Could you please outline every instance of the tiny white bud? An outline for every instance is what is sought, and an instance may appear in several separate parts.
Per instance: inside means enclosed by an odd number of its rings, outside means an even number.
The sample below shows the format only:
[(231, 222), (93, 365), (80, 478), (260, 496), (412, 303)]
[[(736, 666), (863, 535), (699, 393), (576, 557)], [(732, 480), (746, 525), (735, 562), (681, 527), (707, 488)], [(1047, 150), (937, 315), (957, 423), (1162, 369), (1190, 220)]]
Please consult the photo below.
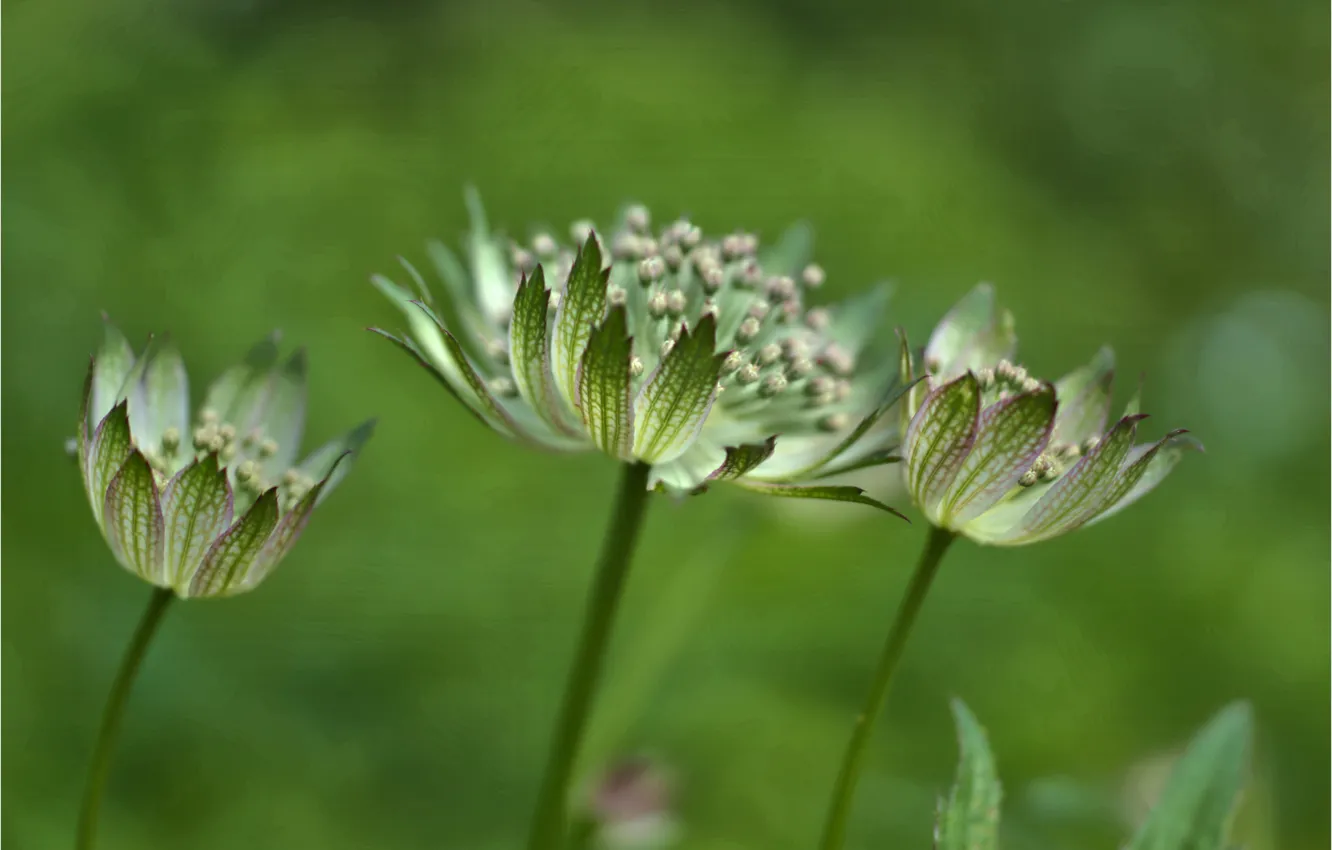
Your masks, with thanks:
[(819, 423), (820, 428), (826, 431), (835, 432), (846, 429), (850, 423), (850, 418), (848, 414), (844, 412), (836, 412), (828, 415), (822, 418)]
[(673, 289), (666, 294), (667, 311), (672, 317), (677, 317), (683, 314), (687, 304), (687, 299), (684, 292), (678, 289)]
[(826, 330), (830, 324), (831, 319), (828, 309), (819, 307), (809, 310), (805, 315), (805, 324), (813, 330), (821, 332)]
[(676, 344), (676, 340), (672, 338), (667, 338), (662, 344), (660, 348), (660, 357), (666, 357), (673, 350)]
[(711, 316), (715, 318), (720, 315), (720, 309), (717, 301), (713, 298), (705, 298), (700, 311), (700, 318), (707, 316)]
[(244, 483), (250, 482), (258, 475), (260, 468), (253, 460), (246, 460), (239, 465), (236, 471), (236, 477), (237, 481)]
[(787, 373), (792, 379), (796, 379), (808, 376), (815, 369), (815, 364), (807, 358), (802, 357), (795, 360), (788, 366)]
[(625, 221), (627, 226), (631, 229), (641, 233), (647, 231), (650, 226), (650, 212), (646, 207), (640, 204), (634, 204), (627, 208), (625, 214)]
[(789, 299), (796, 294), (796, 284), (790, 277), (784, 276), (774, 276), (767, 281), (766, 286), (766, 292), (773, 298), (777, 300), (782, 301)]
[(1038, 391), (1042, 385), (1038, 379), (1027, 377), (1022, 383), (1022, 390), (1026, 393), (1032, 393)]
[(757, 336), (761, 329), (761, 325), (759, 321), (751, 316), (743, 320), (736, 332), (736, 339), (743, 344), (751, 341)]
[(759, 394), (764, 397), (769, 398), (774, 396), (784, 391), (788, 385), (787, 379), (782, 374), (773, 374), (764, 378), (759, 388)]
[(629, 366), (630, 376), (637, 377), (643, 374), (645, 367), (641, 358), (636, 355), (631, 355)]
[(751, 258), (745, 261), (740, 270), (739, 274), (735, 280), (736, 285), (743, 288), (754, 288), (761, 282), (763, 274), (762, 268), (757, 261)]
[(1028, 379), (1028, 372), (1023, 366), (1017, 366), (1013, 368), (1011, 376), (1011, 381), (1014, 385), (1023, 386)]
[(732, 233), (723, 238), (721, 245), (723, 258), (730, 261), (740, 258), (746, 254), (745, 250), (747, 243), (742, 233)]
[(611, 284), (607, 287), (606, 296), (607, 302), (611, 307), (623, 305), (627, 302), (627, 294), (625, 289), (615, 284)]
[(653, 318), (658, 319), (665, 317), (668, 311), (668, 299), (666, 293), (659, 291), (655, 291), (648, 298), (647, 305), (649, 313)]
[(214, 424), (220, 419), (219, 415), (217, 411), (211, 408), (204, 408), (200, 414), (200, 420), (204, 425)]
[(767, 316), (771, 309), (771, 305), (766, 301), (762, 299), (756, 299), (750, 306), (747, 311), (747, 315), (760, 321)]
[(535, 266), (535, 258), (532, 253), (519, 246), (516, 245), (512, 247), (510, 256), (512, 265), (516, 268), (524, 272), (531, 272)]
[(974, 373), (979, 387), (983, 390), (988, 389), (994, 385), (996, 377), (995, 370), (989, 367), (984, 367), (979, 369)]
[(683, 265), (684, 259), (683, 251), (676, 244), (668, 244), (662, 250), (661, 255), (668, 267), (673, 271), (677, 270)]
[(725, 279), (725, 273), (722, 268), (715, 266), (709, 266), (701, 272), (700, 278), (702, 287), (705, 293), (709, 294), (713, 294), (720, 290), (724, 283)]
[(743, 354), (739, 351), (731, 350), (723, 360), (721, 372), (724, 374), (730, 374), (741, 368), (746, 362)]
[(595, 227), (594, 223), (588, 219), (579, 219), (572, 223), (570, 227), (570, 234), (575, 243), (580, 245), (585, 244), (594, 231)]
[(1034, 485), (1038, 479), (1038, 474), (1034, 469), (1030, 469), (1022, 475), (1019, 480), (1019, 485), (1023, 487), (1029, 487)]
[(277, 442), (270, 438), (266, 438), (260, 444), (258, 453), (260, 458), (265, 459), (271, 457), (277, 453), (279, 446)]
[(1099, 436), (1091, 436), (1084, 440), (1081, 445), (1081, 450), (1083, 454), (1089, 454), (1094, 451), (1099, 444), (1100, 440)]
[(641, 284), (649, 285), (659, 280), (665, 275), (666, 269), (665, 261), (661, 257), (651, 256), (638, 263), (638, 277)]
[(629, 259), (637, 257), (639, 253), (639, 241), (638, 237), (631, 233), (622, 233), (617, 234), (613, 242), (612, 250), (614, 255), (617, 259)]
[(680, 234), (680, 242), (685, 248), (690, 249), (697, 247), (702, 240), (703, 235), (700, 228), (690, 224), (687, 229)]
[(834, 388), (834, 379), (824, 375), (820, 375), (812, 378), (807, 382), (804, 389), (807, 396), (820, 397), (831, 394)]
[(498, 396), (505, 397), (515, 396), (517, 392), (516, 386), (511, 378), (500, 376), (489, 381), (487, 386), (491, 393)]
[(737, 371), (737, 380), (742, 384), (748, 385), (757, 382), (760, 378), (760, 370), (753, 364), (747, 364)]
[(805, 340), (798, 337), (786, 337), (781, 342), (781, 346), (783, 355), (786, 360), (791, 361), (807, 358), (809, 354), (809, 345)]
[(549, 309), (554, 310), (558, 309), (562, 300), (562, 292), (559, 290), (551, 290), (548, 297), (548, 303)]
[(837, 375), (844, 376), (852, 374), (855, 369), (855, 359), (842, 347), (834, 343), (827, 346), (820, 356), (820, 362), (831, 372)]
[(781, 357), (782, 353), (781, 346), (775, 343), (769, 343), (761, 348), (758, 353), (757, 358), (758, 363), (763, 366), (769, 365), (777, 361)]
[(161, 439), (161, 444), (163, 452), (168, 456), (173, 455), (179, 446), (181, 437), (179, 429), (175, 426), (169, 426), (163, 432)]
[(547, 233), (542, 232), (533, 237), (532, 246), (535, 253), (539, 256), (546, 259), (553, 257), (558, 253), (559, 247), (554, 238)]
[(801, 273), (801, 280), (808, 288), (819, 288), (825, 281), (826, 275), (822, 267), (817, 264), (812, 263), (804, 267)]

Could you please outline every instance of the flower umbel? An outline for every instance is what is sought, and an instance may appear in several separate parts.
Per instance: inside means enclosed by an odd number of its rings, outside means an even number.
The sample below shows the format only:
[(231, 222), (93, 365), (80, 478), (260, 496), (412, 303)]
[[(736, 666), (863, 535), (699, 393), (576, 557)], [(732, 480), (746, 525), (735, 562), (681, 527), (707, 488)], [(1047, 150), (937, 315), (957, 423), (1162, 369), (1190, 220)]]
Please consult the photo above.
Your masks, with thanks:
[[(903, 407), (906, 480), (914, 501), (933, 524), (985, 544), (1020, 545), (1048, 539), (1111, 516), (1152, 490), (1173, 468), (1186, 449), (1202, 449), (1184, 430), (1173, 431), (1154, 443), (1135, 446), (1136, 428), (1143, 418), (1136, 395), (1123, 416), (1107, 429), (1114, 361), (1111, 349), (1103, 348), (1089, 364), (1052, 383), (1033, 377), (1011, 361), (1017, 345), (1011, 314), (996, 312), (992, 288), (982, 284), (959, 302), (934, 331), (923, 353), (925, 380), (909, 391)], [(901, 361), (903, 377), (909, 379), (918, 366), (904, 343)]]
[(256, 345), (241, 364), (228, 370), (209, 388), (199, 415), (191, 422), (187, 375), (179, 353), (166, 339), (153, 339), (138, 356), (121, 333), (107, 321), (103, 345), (92, 360), (86, 382), (77, 439), (79, 461), (93, 513), (118, 562), (136, 575), (183, 598), (234, 595), (251, 589), (264, 579), (294, 545), (315, 507), (343, 477), (374, 426), (371, 420), (296, 462), (305, 413), (306, 362), (303, 350), (279, 363), (276, 335)]
[(731, 480), (771, 494), (857, 501), (888, 509), (853, 488), (791, 485), (895, 459), (897, 424), (883, 416), (903, 392), (891, 357), (870, 347), (887, 295), (883, 287), (834, 308), (810, 307), (805, 298), (825, 282), (823, 269), (804, 260), (810, 236), (796, 228), (771, 250), (746, 231), (712, 239), (684, 218), (654, 231), (646, 208), (629, 206), (609, 239), (610, 267), (602, 238), (587, 221), (572, 225), (574, 248), (543, 232), (525, 246), (492, 235), (476, 194), (468, 193), (472, 222), (466, 265), (438, 243), (430, 251), (450, 297), (436, 305), (418, 271), (403, 261), (417, 291), (413, 293), (378, 275), (372, 282), (406, 314), (411, 333), (397, 335), (373, 328), (417, 359), (481, 421), (508, 438), (560, 451), (599, 449), (618, 460), (651, 465), (650, 488), (691, 493), (716, 480)]

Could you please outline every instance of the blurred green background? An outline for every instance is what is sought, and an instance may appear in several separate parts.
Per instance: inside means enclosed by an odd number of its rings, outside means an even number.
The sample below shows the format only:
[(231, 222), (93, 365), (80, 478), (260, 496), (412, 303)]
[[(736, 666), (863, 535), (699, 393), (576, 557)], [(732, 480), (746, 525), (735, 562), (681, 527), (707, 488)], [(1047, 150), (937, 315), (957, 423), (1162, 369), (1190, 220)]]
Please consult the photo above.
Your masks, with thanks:
[[(933, 3), (830, 5), (817, 1), (372, 4), (367, 0), (16, 0), (5, 7), (3, 390), (3, 780), (6, 848), (67, 847), (98, 711), (148, 588), (113, 565), (61, 442), (73, 432), (83, 374), (105, 308), (137, 342), (166, 329), (180, 340), (198, 388), (273, 326), (312, 351), (311, 446), (373, 413), (382, 418), (376, 439), (277, 576), (252, 596), (173, 609), (141, 675), (116, 761), (102, 832), (102, 848), (514, 848), (522, 834), (616, 471), (603, 457), (531, 454), (483, 430), (405, 359), (361, 328), (399, 320), (366, 279), (465, 227), (460, 187), (476, 182), (495, 221), (517, 234), (643, 200), (662, 218), (688, 212), (706, 229), (749, 228), (771, 237), (797, 217), (813, 222), (832, 297), (888, 277), (899, 284), (891, 318), (921, 340), (949, 304), (980, 278), (994, 281), (1018, 317), (1025, 365), (1054, 377), (1111, 342), (1121, 357), (1121, 399), (1144, 371), (1150, 435), (1186, 425), (1208, 444), (1149, 498), (1113, 521), (1032, 549), (954, 549), (914, 635), (859, 798), (853, 839), (860, 848), (928, 847), (934, 795), (948, 784), (955, 760), (947, 697), (961, 695), (988, 726), (1006, 784), (1007, 848), (1114, 848), (1152, 764), (1231, 698), (1252, 699), (1261, 737), (1241, 834), (1253, 850), (1313, 850), (1329, 846), (1328, 5), (1314, 2)], [(810, 848), (835, 764), (924, 530), (864, 509), (798, 510), (725, 489), (682, 503), (656, 499), (623, 611), (594, 752), (650, 752), (675, 770), (686, 848)]]

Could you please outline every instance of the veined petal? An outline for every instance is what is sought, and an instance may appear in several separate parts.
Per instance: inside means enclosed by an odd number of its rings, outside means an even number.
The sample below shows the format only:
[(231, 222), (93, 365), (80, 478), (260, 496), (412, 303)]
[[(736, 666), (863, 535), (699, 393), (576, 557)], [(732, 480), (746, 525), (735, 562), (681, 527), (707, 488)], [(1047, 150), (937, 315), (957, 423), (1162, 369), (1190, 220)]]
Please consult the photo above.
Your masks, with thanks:
[(932, 521), (937, 521), (940, 502), (973, 446), (980, 410), (980, 390), (974, 374), (969, 372), (937, 389), (928, 395), (908, 427), (904, 443), (907, 466), (907, 486), (917, 504)]
[(725, 461), (708, 476), (708, 480), (731, 480), (743, 477), (771, 457), (776, 448), (777, 436), (773, 435), (761, 443), (725, 447)]
[(576, 404), (592, 441), (606, 453), (620, 460), (633, 459), (634, 413), (631, 401), (631, 372), (632, 340), (627, 334), (627, 316), (624, 306), (617, 306), (611, 310), (605, 321), (593, 330), (579, 367), (576, 386)]
[(1154, 444), (1138, 446), (1131, 449), (1113, 487), (1111, 496), (1103, 505), (1098, 513), (1086, 521), (1086, 525), (1094, 524), (1116, 514), (1152, 490), (1170, 473), (1186, 451), (1203, 451), (1202, 444), (1190, 437), (1185, 436), (1188, 432), (1182, 429), (1173, 431)]
[(457, 379), (459, 383), (445, 373), (410, 338), (402, 338), (380, 328), (370, 327), (370, 331), (386, 339), (413, 358), (420, 365), (427, 370), (438, 383), (484, 425), (511, 439), (513, 435), (502, 420), (488, 416), (479, 400), (475, 398), (469, 386), (461, 380), (460, 373)]
[(164, 489), (162, 497), (165, 531), (164, 583), (183, 593), (187, 592), (189, 580), (199, 567), (205, 554), (216, 539), (233, 521), (234, 499), (226, 472), (220, 468), (216, 453), (209, 453), (193, 462), (175, 475)]
[(84, 386), (81, 396), (80, 416), (76, 434), (77, 446), (77, 455), (86, 492), (90, 490), (88, 471), (92, 435), (89, 420), (96, 367), (95, 358), (90, 358), (88, 371), (85, 378)]
[(573, 407), (576, 392), (577, 372), (593, 328), (602, 321), (606, 310), (606, 298), (609, 270), (603, 270), (600, 248), (594, 232), (579, 251), (570, 273), (566, 289), (557, 310), (552, 338), (551, 367), (555, 385), (566, 403)]
[(705, 436), (702, 436), (678, 457), (668, 462), (653, 465), (649, 473), (648, 490), (679, 495), (697, 494), (707, 485), (710, 475), (725, 462), (726, 450)]
[(864, 494), (864, 489), (852, 486), (802, 486), (759, 483), (746, 479), (738, 479), (737, 485), (754, 492), (777, 497), (815, 499), (857, 503), (877, 508), (910, 522), (906, 516), (895, 509)]
[(649, 463), (664, 463), (678, 456), (695, 440), (716, 398), (717, 382), (726, 353), (715, 353), (716, 319), (709, 313), (699, 321), (692, 332), (686, 328), (674, 346), (644, 382), (634, 402), (634, 455)]
[(984, 283), (977, 286), (957, 303), (937, 326), (925, 348), (924, 362), (939, 381), (952, 379), (967, 370), (992, 366), (1000, 360), (1011, 357), (1016, 349), (1016, 337), (1012, 316), (1006, 311), (997, 316), (993, 286)]
[(103, 513), (108, 485), (133, 451), (133, 442), (130, 431), (127, 402), (123, 401), (114, 406), (99, 424), (92, 438), (89, 450), (86, 483), (94, 514), (99, 524), (103, 524)]
[(305, 528), (314, 510), (333, 481), (334, 476), (340, 478), (345, 475), (354, 455), (353, 451), (346, 451), (335, 460), (326, 477), (317, 483), (289, 510), (279, 520), (256, 557), (251, 561), (240, 578), (234, 582), (229, 592), (233, 594), (251, 590), (266, 578), (294, 546)]
[(1114, 372), (1114, 353), (1109, 347), (1103, 347), (1089, 364), (1072, 372), (1055, 383), (1059, 406), (1052, 441), (1057, 444), (1078, 445), (1090, 437), (1103, 433), (1109, 413)]
[(153, 471), (145, 457), (138, 450), (132, 450), (122, 466), (107, 486), (103, 516), (103, 527), (110, 547), (121, 564), (149, 582), (159, 586), (169, 586), (163, 570), (164, 521)]
[[(440, 324), (432, 321), (427, 314), (416, 306), (417, 300), (407, 291), (383, 276), (375, 275), (371, 279), (372, 284), (394, 303), (407, 319), (410, 333), (421, 358), (449, 381), (460, 382), (461, 377), (444, 344)], [(386, 336), (382, 331), (377, 331)]]
[(1122, 418), (1100, 442), (1052, 485), (1026, 515), (1011, 535), (1011, 542), (1029, 543), (1066, 533), (1081, 525), (1096, 512), (1109, 490), (1133, 444), (1137, 422), (1146, 417), (1140, 414)]
[(513, 305), (514, 315), (510, 330), (510, 356), (515, 384), (521, 396), (545, 422), (553, 428), (569, 434), (575, 433), (564, 420), (564, 401), (556, 394), (551, 369), (548, 316), (550, 291), (545, 284), (543, 267), (538, 265), (531, 276), (523, 278)]
[(320, 483), (319, 501), (328, 496), (349, 471), (364, 445), (372, 436), (376, 423), (374, 418), (362, 423), (344, 435), (321, 446), (300, 463), (299, 470), (302, 474)]
[(234, 592), (235, 585), (258, 555), (277, 523), (279, 513), (277, 488), (270, 488), (257, 499), (244, 516), (213, 542), (182, 596), (193, 597), (228, 595)]
[(186, 439), (189, 432), (189, 398), (188, 381), (184, 364), (177, 348), (164, 338), (150, 345), (132, 372), (133, 383), (125, 388), (125, 396), (129, 402), (129, 419), (137, 444), (153, 452), (161, 446), (162, 436), (168, 428), (174, 428), (179, 439)]
[(90, 402), (85, 423), (90, 432), (104, 419), (111, 409), (121, 398), (121, 391), (136, 359), (131, 345), (122, 333), (104, 316), (104, 340), (93, 360), (93, 373)]
[(1049, 444), (1056, 416), (1056, 389), (1045, 383), (1037, 390), (1008, 397), (986, 408), (980, 415), (975, 442), (962, 464), (943, 503), (942, 512), (945, 524), (956, 529), (987, 510), (1011, 491)]

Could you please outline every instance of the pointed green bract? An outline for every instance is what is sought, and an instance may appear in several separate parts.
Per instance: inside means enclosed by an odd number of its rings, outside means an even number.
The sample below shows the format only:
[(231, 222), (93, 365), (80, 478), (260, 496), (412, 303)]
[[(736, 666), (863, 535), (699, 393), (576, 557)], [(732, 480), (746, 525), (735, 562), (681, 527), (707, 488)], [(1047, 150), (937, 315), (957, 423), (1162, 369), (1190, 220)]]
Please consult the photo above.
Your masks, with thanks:
[(181, 438), (189, 432), (189, 399), (188, 380), (184, 364), (177, 348), (163, 337), (144, 352), (123, 391), (129, 402), (128, 414), (134, 436), (138, 444), (147, 450), (154, 451), (160, 446), (163, 434), (171, 427)]
[(103, 527), (111, 549), (121, 563), (141, 577), (159, 586), (167, 585), (163, 571), (164, 521), (152, 468), (141, 453), (134, 449), (108, 484), (103, 512)]
[(980, 416), (975, 440), (956, 476), (942, 506), (942, 521), (949, 525), (964, 523), (984, 512), (1016, 486), (1022, 476), (1043, 452), (1050, 441), (1056, 410), (1055, 387), (1045, 383), (1039, 390), (1008, 397), (985, 409)]
[(191, 597), (226, 595), (232, 592), (234, 583), (260, 551), (277, 523), (279, 513), (277, 488), (271, 488), (260, 496), (241, 519), (219, 537), (210, 547), (183, 595)]
[(322, 484), (320, 495), (321, 500), (327, 496), (350, 471), (362, 448), (373, 434), (377, 420), (371, 419), (362, 423), (341, 437), (324, 444), (301, 462), (299, 469), (302, 474)]
[(999, 360), (1011, 357), (1016, 348), (1016, 336), (1011, 315), (1005, 311), (997, 316), (993, 287), (988, 284), (980, 284), (954, 306), (939, 324), (927, 344), (924, 353), (924, 362), (940, 381), (949, 380), (968, 370), (994, 366)]
[(959, 762), (954, 784), (946, 802), (941, 800), (935, 832), (935, 850), (995, 850), (998, 846), (998, 831), (1002, 790), (991, 751), (984, 731), (967, 707), (959, 699), (952, 702), (959, 744)]
[(578, 371), (576, 387), (576, 405), (592, 440), (601, 450), (620, 460), (632, 460), (634, 421), (631, 399), (631, 373), (632, 339), (628, 337), (626, 311), (622, 305), (611, 310), (605, 321), (593, 330)]
[(908, 522), (908, 518), (896, 509), (866, 495), (862, 488), (853, 486), (814, 485), (804, 486), (781, 484), (769, 484), (743, 479), (738, 482), (740, 486), (757, 493), (776, 497), (824, 500), (856, 503), (873, 507), (892, 514)]
[(725, 459), (720, 467), (708, 476), (709, 480), (732, 480), (742, 477), (771, 457), (776, 447), (777, 436), (773, 435), (762, 443), (725, 447)]
[(180, 471), (167, 485), (162, 494), (162, 502), (165, 525), (165, 553), (164, 576), (166, 585), (183, 590), (188, 579), (199, 566), (212, 543), (231, 524), (233, 517), (233, 497), (227, 474), (220, 468), (216, 453), (208, 453)]
[(898, 453), (899, 449), (894, 447), (875, 451), (862, 458), (843, 464), (823, 467), (811, 476), (816, 480), (822, 480), (855, 471), (874, 467), (902, 462), (903, 458)]
[(907, 485), (918, 505), (934, 520), (940, 502), (974, 442), (980, 407), (980, 392), (975, 376), (968, 372), (961, 377), (936, 389), (927, 397), (907, 430), (904, 446), (907, 465)]
[(1122, 418), (1108, 434), (1102, 438), (1094, 449), (1057, 480), (1026, 515), (1013, 536), (1035, 541), (1072, 530), (1095, 514), (1133, 444), (1137, 424), (1144, 416), (1139, 414)]
[(1203, 445), (1181, 429), (1169, 434), (1156, 444), (1135, 447), (1129, 452), (1125, 472), (1136, 467), (1140, 467), (1140, 472), (1125, 494), (1107, 503), (1104, 509), (1086, 523), (1090, 525), (1115, 515), (1155, 488), (1172, 470), (1187, 451), (1203, 452)]
[(134, 448), (129, 425), (127, 402), (119, 402), (107, 415), (98, 426), (92, 438), (88, 453), (88, 492), (97, 522), (102, 522), (106, 490), (111, 480), (128, 458)]
[(281, 517), (259, 551), (245, 568), (243, 575), (233, 582), (227, 593), (232, 594), (251, 590), (264, 580), (296, 543), (304, 530), (316, 506), (322, 499), (334, 475), (346, 473), (340, 468), (345, 464), (350, 465), (351, 455), (350, 451), (338, 459), (329, 477), (316, 483), (294, 506)]
[(453, 380), (448, 377), (410, 338), (402, 338), (382, 329), (373, 327), (369, 330), (392, 343), (418, 363), (460, 404), (482, 424), (499, 432), (505, 436), (513, 436), (504, 430), (503, 424), (494, 421), (482, 412), (480, 403), (470, 393), (465, 397)]
[(558, 398), (552, 381), (548, 329), (549, 291), (546, 286), (543, 269), (539, 264), (531, 276), (523, 278), (513, 305), (514, 314), (510, 330), (510, 361), (512, 365), (514, 382), (520, 395), (547, 424), (565, 433), (570, 431), (563, 421), (560, 412), (562, 401)]
[(93, 376), (88, 414), (85, 420), (88, 428), (91, 432), (118, 401), (126, 379), (134, 365), (136, 359), (132, 346), (116, 326), (104, 317), (103, 322), (104, 340), (93, 360)]
[(1059, 406), (1052, 442), (1076, 445), (1103, 432), (1109, 414), (1115, 361), (1113, 351), (1106, 346), (1100, 350), (1089, 364), (1077, 369), (1055, 383)]
[(606, 311), (608, 271), (603, 271), (601, 251), (595, 235), (590, 233), (575, 260), (555, 318), (551, 359), (552, 373), (556, 386), (563, 398), (573, 401), (576, 391), (577, 371), (593, 328), (602, 321)]
[(472, 266), (473, 279), (477, 288), (476, 297), (481, 309), (491, 321), (496, 321), (510, 309), (514, 293), (509, 279), (507, 266), (497, 244), (492, 240), (484, 208), (478, 192), (469, 186), (465, 191), (465, 199), (472, 225), (468, 241), (468, 251)]
[(1226, 850), (1228, 829), (1244, 782), (1249, 754), (1252, 722), (1250, 709), (1246, 703), (1234, 703), (1219, 712), (1193, 739), (1184, 755), (1176, 763), (1160, 797), (1147, 819), (1125, 850)]
[[(375, 275), (371, 278), (372, 284), (394, 303), (407, 319), (413, 342), (409, 347), (417, 357), (430, 365), (432, 369), (440, 374), (441, 379), (451, 382), (458, 377), (457, 365), (451, 362), (449, 353), (444, 345), (440, 329), (442, 325), (432, 320), (428, 312), (417, 307), (417, 299), (412, 298), (411, 294), (383, 276)], [(391, 339), (399, 339), (382, 331), (376, 331)], [(409, 340), (401, 340), (402, 345), (409, 345)]]
[(644, 383), (634, 402), (635, 435), (633, 449), (634, 455), (649, 463), (664, 463), (680, 455), (697, 436), (716, 396), (717, 382), (725, 355), (715, 353), (716, 322), (712, 315), (703, 317), (692, 331), (684, 330), (674, 346)]

